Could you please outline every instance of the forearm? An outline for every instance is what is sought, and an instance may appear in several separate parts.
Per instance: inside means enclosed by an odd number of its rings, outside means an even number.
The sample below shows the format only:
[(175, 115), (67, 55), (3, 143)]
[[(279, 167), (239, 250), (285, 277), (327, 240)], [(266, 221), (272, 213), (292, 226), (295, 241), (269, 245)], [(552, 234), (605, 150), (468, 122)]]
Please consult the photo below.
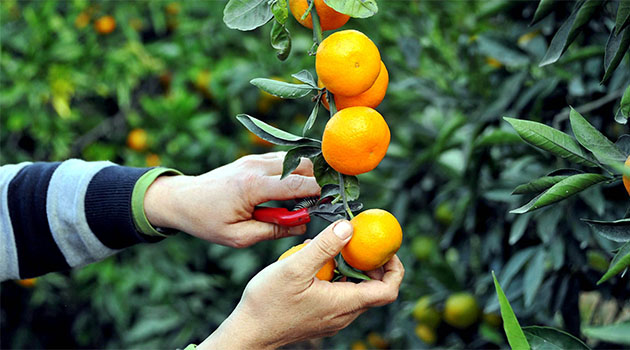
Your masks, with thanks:
[(121, 249), (140, 242), (153, 242), (161, 239), (143, 233), (134, 221), (131, 200), (136, 183), (149, 169), (142, 169), (118, 166), (109, 162), (86, 162), (74, 159), (59, 163), (27, 163), (16, 165), (7, 165), (0, 168), (1, 219), (0, 236), (3, 248), (0, 252), (0, 279), (35, 277), (48, 272), (62, 270), (82, 265), (105, 258)]

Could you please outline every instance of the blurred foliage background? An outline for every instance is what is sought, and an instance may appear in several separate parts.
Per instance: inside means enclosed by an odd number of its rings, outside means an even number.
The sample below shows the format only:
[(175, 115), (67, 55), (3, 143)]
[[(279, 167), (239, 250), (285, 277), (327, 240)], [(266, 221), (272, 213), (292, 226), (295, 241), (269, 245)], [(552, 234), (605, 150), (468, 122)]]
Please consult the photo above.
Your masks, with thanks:
[[(404, 227), (404, 243), (399, 253), (407, 271), (398, 302), (369, 312), (337, 336), (310, 345), (325, 348), (499, 348), (508, 346), (496, 317), (499, 308), (490, 273), (494, 269), (522, 325), (537, 324), (558, 327), (583, 338), (582, 328), (630, 319), (629, 278), (616, 277), (600, 286), (596, 285), (618, 245), (595, 234), (579, 218), (621, 219), (628, 208), (628, 197), (621, 182), (596, 187), (561, 204), (521, 216), (507, 213), (527, 200), (510, 194), (513, 188), (565, 164), (525, 145), (501, 116), (534, 120), (568, 131), (568, 105), (574, 106), (612, 141), (628, 131), (613, 119), (621, 96), (630, 79), (628, 54), (608, 81), (600, 85), (604, 72), (604, 46), (614, 22), (614, 1), (603, 8), (556, 64), (538, 67), (555, 32), (571, 11), (570, 2), (561, 4), (552, 15), (529, 27), (538, 2), (520, 1), (380, 1), (377, 15), (365, 20), (352, 19), (343, 27), (358, 29), (374, 40), (390, 73), (390, 87), (380, 108), (393, 133), (387, 157), (376, 170), (360, 176), (364, 206), (391, 210)], [(248, 80), (261, 76), (292, 81), (290, 75), (305, 68), (314, 73), (314, 57), (308, 56), (313, 34), (290, 19), (293, 50), (286, 62), (279, 62), (269, 44), (269, 26), (247, 33), (230, 30), (222, 23), (224, 1), (182, 2), (153, 2), (26, 1), (4, 0), (0, 5), (0, 164), (28, 161), (57, 161), (75, 157), (90, 160), (108, 160), (131, 166), (166, 166), (197, 175), (248, 154), (273, 150), (236, 122), (235, 114), (246, 113), (298, 134), (312, 105), (309, 99), (282, 101), (258, 91)], [(237, 303), (248, 279), (303, 237), (261, 243), (247, 249), (225, 248), (180, 234), (157, 244), (132, 247), (104, 261), (71, 271), (49, 274), (31, 283), (1, 283), (1, 348), (174, 348), (201, 341), (217, 327)], [(439, 311), (448, 296), (462, 290), (473, 294), (483, 314), (475, 324), (462, 330), (440, 322), (430, 338), (418, 339), (412, 312), (418, 298), (428, 295)], [(588, 337), (588, 344), (604, 349), (621, 346)], [(315, 221), (306, 236), (314, 236), (326, 224)], [(312, 135), (322, 134), (323, 118), (317, 124)]]

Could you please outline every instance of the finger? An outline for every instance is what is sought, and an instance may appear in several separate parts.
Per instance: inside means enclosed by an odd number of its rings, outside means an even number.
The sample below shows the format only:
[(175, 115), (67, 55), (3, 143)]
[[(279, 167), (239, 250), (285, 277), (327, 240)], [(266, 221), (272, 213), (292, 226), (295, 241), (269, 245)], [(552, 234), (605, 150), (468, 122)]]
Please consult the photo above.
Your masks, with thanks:
[(284, 151), (279, 151), (277, 152), (271, 152), (258, 155), (260, 158), (265, 159), (283, 159), (286, 154), (286, 152)]
[(306, 225), (302, 225), (290, 227), (253, 220), (249, 220), (235, 224), (234, 229), (238, 232), (238, 236), (235, 237), (235, 247), (246, 247), (255, 243), (266, 240), (273, 240), (286, 237), (301, 235), (306, 232)]
[(296, 267), (296, 271), (306, 279), (312, 279), (316, 274), (329, 260), (334, 258), (351, 238), (353, 231), (352, 225), (346, 220), (340, 220), (328, 226), (308, 244), (302, 249), (293, 255), (294, 259), (292, 266)]
[(382, 280), (384, 273), (384, 271), (382, 267), (369, 271), (366, 271), (365, 274), (372, 279), (377, 280)]
[(272, 200), (285, 200), (315, 196), (319, 196), (321, 190), (315, 178), (310, 176), (294, 175), (290, 175), (281, 181), (279, 176), (264, 176), (260, 181), (256, 194), (255, 203), (263, 203)]
[[(285, 151), (284, 154), (277, 158), (260, 158), (259, 160), (263, 169), (263, 173), (268, 176), (281, 175), (283, 171), (283, 164)], [(313, 176), (313, 164), (311, 160), (307, 158), (302, 158), (296, 169), (292, 171), (292, 174), (307, 176)]]
[(333, 283), (334, 287), (340, 289), (334, 294), (339, 295), (343, 295), (346, 300), (340, 301), (357, 310), (370, 307), (386, 305), (393, 302), (397, 299), (399, 290), (404, 274), (404, 269), (398, 257), (394, 256), (390, 261), (383, 266), (384, 274), (381, 281), (374, 279), (369, 281), (365, 281), (358, 284), (348, 283)]

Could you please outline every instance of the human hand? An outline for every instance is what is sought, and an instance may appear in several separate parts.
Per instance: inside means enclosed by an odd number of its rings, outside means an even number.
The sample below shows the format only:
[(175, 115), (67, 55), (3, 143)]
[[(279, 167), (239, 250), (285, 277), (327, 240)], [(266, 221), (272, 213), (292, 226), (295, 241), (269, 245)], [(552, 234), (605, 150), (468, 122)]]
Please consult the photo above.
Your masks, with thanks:
[(249, 282), (237, 307), (215, 332), (208, 337), (197, 349), (269, 349), (306, 339), (333, 335), (347, 326), (370, 307), (381, 306), (395, 301), (404, 273), (404, 269), (398, 257), (394, 257), (380, 269), (368, 273), (374, 279), (356, 284), (351, 282), (331, 282), (319, 280), (313, 277), (327, 261), (337, 255), (352, 236), (352, 225), (347, 221), (343, 220), (332, 224), (302, 249), (292, 255), (265, 268)]
[(199, 176), (161, 176), (147, 190), (144, 202), (145, 212), (152, 225), (159, 227), (173, 228), (212, 242), (233, 247), (246, 247), (260, 241), (302, 234), (306, 231), (306, 226), (286, 227), (254, 220), (252, 216), (255, 206), (271, 200), (286, 200), (319, 195), (320, 189), (313, 175), (313, 165), (309, 159), (303, 159), (297, 169), (285, 179), (280, 180), (285, 152), (276, 152), (259, 155), (248, 155), (226, 165)]

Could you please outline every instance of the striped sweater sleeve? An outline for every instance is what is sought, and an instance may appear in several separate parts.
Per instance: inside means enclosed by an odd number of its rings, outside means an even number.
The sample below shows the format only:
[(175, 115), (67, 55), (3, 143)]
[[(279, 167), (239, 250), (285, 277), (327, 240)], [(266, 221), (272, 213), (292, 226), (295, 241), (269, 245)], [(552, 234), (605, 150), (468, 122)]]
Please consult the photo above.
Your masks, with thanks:
[[(164, 238), (148, 222), (144, 215), (142, 203), (145, 191), (155, 177), (165, 172), (179, 173), (169, 169), (134, 168), (121, 166), (108, 162), (88, 162), (72, 159), (61, 163), (26, 163), (0, 166), (0, 280), (35, 277), (52, 271), (58, 271), (80, 266), (105, 258), (126, 247), (143, 242), (155, 242)], [(132, 196), (142, 197), (133, 201), (141, 203), (132, 208)]]

